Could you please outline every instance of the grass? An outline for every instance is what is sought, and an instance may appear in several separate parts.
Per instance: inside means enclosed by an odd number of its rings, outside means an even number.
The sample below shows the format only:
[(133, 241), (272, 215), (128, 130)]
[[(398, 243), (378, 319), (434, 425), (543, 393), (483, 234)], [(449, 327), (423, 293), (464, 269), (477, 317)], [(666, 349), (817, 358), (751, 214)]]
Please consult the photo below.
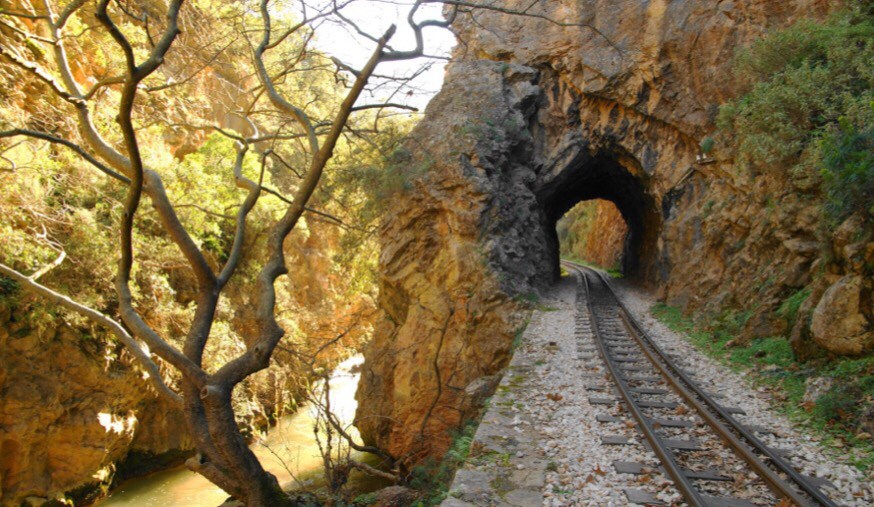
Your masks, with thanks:
[[(671, 329), (686, 336), (693, 345), (707, 355), (736, 371), (746, 372), (756, 386), (768, 388), (778, 401), (780, 411), (793, 421), (817, 435), (826, 446), (845, 455), (849, 463), (869, 474), (874, 473), (874, 438), (863, 436), (857, 427), (864, 417), (862, 400), (874, 400), (874, 357), (822, 359), (805, 363), (796, 362), (789, 341), (781, 337), (756, 339), (746, 346), (727, 347), (728, 343), (742, 327), (749, 314), (733, 312), (726, 313), (706, 327), (698, 325), (677, 308), (658, 303), (652, 309), (653, 315)], [(831, 377), (835, 382), (813, 404), (803, 402), (807, 379), (812, 377)], [(788, 319), (795, 316), (799, 307), (809, 295), (802, 291), (787, 299), (779, 313)]]
[[(624, 276), (619, 266), (605, 267), (573, 256), (563, 255), (562, 258), (569, 261), (594, 269), (603, 271), (613, 278), (623, 278)], [(567, 272), (562, 268), (562, 276), (566, 275)]]
[(807, 300), (811, 293), (810, 288), (804, 288), (790, 296), (782, 303), (777, 312), (779, 316), (783, 317), (787, 322), (795, 324), (798, 312), (802, 304)]

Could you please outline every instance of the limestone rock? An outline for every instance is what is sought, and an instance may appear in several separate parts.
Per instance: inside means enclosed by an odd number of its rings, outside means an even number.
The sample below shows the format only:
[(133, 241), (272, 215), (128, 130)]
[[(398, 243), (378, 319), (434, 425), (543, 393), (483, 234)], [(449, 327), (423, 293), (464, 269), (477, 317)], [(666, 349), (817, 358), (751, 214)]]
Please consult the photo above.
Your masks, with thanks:
[(391, 486), (378, 491), (374, 505), (376, 507), (408, 507), (414, 504), (420, 498), (421, 494), (417, 491), (405, 487), (397, 486)]
[(870, 307), (864, 308), (864, 299), (870, 299), (870, 288), (866, 287), (862, 276), (852, 275), (843, 277), (826, 291), (814, 310), (811, 325), (813, 339), (822, 347), (837, 354), (848, 355), (857, 355), (870, 350), (874, 345), (874, 332), (871, 328), (870, 315)]

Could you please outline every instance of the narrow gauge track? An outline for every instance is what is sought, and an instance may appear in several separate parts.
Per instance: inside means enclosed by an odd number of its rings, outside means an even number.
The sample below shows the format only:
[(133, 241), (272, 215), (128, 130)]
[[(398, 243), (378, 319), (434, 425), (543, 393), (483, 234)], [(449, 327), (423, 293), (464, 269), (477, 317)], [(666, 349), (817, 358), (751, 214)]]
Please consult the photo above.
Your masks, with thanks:
[[(751, 502), (728, 497), (708, 496), (697, 483), (702, 480), (719, 480), (713, 470), (702, 474), (684, 466), (681, 446), (666, 434), (666, 429), (690, 426), (688, 421), (659, 418), (652, 414), (676, 404), (652, 401), (652, 396), (670, 394), (666, 390), (647, 387), (664, 384), (704, 421), (724, 444), (755, 473), (779, 501), (784, 499), (799, 507), (827, 506), (838, 507), (810, 479), (800, 473), (734, 418), (728, 410), (718, 404), (663, 352), (638, 323), (613, 291), (607, 278), (597, 271), (563, 260), (563, 265), (578, 277), (585, 298), (595, 342), (610, 375), (628, 410), (661, 463), (664, 470), (689, 505), (696, 507), (755, 506)], [(633, 374), (645, 372), (644, 376)]]

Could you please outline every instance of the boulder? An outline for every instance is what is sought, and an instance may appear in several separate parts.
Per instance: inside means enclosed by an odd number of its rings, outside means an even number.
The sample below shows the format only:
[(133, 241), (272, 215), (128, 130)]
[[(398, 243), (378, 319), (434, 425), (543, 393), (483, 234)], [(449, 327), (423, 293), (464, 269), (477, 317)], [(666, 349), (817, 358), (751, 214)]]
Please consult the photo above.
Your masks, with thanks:
[(409, 488), (398, 486), (392, 486), (378, 490), (374, 504), (374, 507), (408, 507), (414, 504), (421, 497), (421, 493), (415, 490)]
[(833, 353), (841, 355), (859, 355), (874, 348), (874, 332), (871, 328), (870, 313), (870, 305), (867, 309), (863, 307), (863, 300), (870, 297), (870, 289), (866, 287), (862, 275), (849, 275), (843, 277), (827, 289), (813, 312), (811, 327), (813, 340), (820, 346)]

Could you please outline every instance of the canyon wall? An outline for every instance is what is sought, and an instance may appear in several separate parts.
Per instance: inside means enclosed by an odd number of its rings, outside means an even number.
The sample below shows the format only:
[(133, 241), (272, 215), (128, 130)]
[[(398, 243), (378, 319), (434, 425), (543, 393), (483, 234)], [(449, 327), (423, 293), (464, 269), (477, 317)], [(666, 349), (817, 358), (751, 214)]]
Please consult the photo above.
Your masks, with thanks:
[(595, 206), (595, 213), (592, 226), (586, 241), (586, 247), (583, 258), (595, 264), (609, 269), (621, 265), (625, 237), (628, 231), (623, 218), (614, 205), (606, 201), (598, 200)]
[(560, 251), (564, 258), (576, 259), (609, 269), (613, 269), (621, 266), (626, 237), (629, 231), (624, 219), (614, 204), (608, 200), (598, 199), (579, 203), (560, 219), (556, 226), (561, 246)]
[[(460, 15), (453, 26), (460, 40), (442, 92), (433, 100), (407, 146), (406, 158), (396, 162), (409, 170), (410, 184), (393, 202), (382, 229), (381, 298), (384, 321), (366, 356), (359, 396), (358, 425), (366, 440), (389, 449), (395, 456), (435, 456), (446, 450), (446, 432), (476, 410), (476, 393), (507, 361), (513, 336), (512, 301), (550, 284), (558, 273), (557, 220), (580, 200), (599, 198), (614, 201), (629, 227), (624, 270), (642, 283), (658, 288), (662, 298), (689, 311), (713, 312), (742, 307), (751, 313), (744, 338), (791, 333), (776, 309), (786, 297), (812, 285), (812, 292), (792, 333), (796, 353), (823, 348), (836, 353), (860, 353), (872, 348), (871, 282), (859, 266), (872, 260), (873, 246), (850, 237), (852, 224), (842, 226), (834, 236), (818, 236), (819, 202), (800, 199), (790, 181), (764, 177), (744, 178), (735, 173), (730, 153), (716, 152), (715, 158), (702, 158), (701, 141), (714, 134), (718, 107), (737, 93), (730, 78), (735, 51), (804, 17), (823, 17), (838, 4), (821, 0), (734, 0), (615, 2), (604, 0), (560, 0), (535, 3), (526, 16), (494, 11)], [(511, 0), (504, 7), (522, 10), (532, 2)]]

